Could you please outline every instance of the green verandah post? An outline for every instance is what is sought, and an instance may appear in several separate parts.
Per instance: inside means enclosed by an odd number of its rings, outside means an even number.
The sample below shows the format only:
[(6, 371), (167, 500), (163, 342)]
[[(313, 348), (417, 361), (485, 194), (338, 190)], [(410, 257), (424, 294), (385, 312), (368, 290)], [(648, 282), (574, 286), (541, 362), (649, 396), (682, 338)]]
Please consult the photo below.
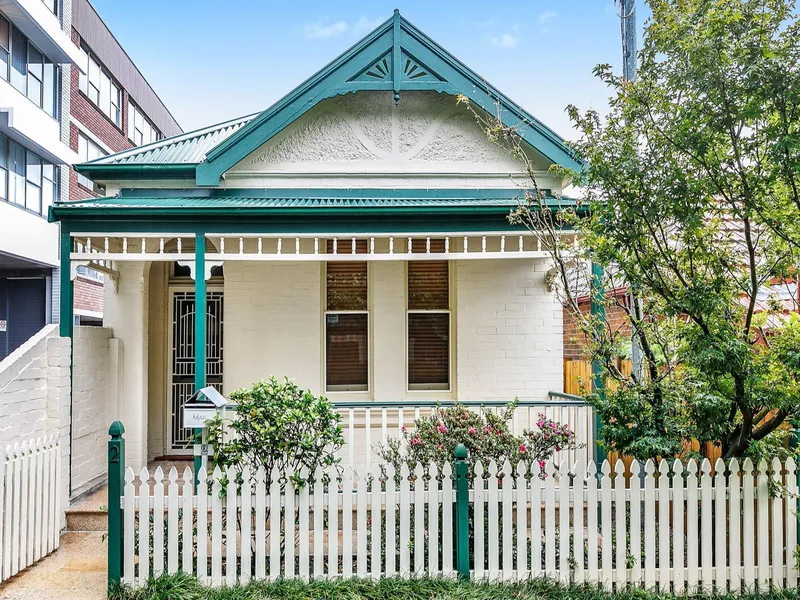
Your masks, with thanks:
[(109, 427), (109, 434), (111, 438), (108, 443), (108, 585), (109, 591), (121, 582), (123, 559), (123, 518), (121, 505), (124, 487), (125, 457), (125, 441), (123, 437), (124, 427), (120, 421), (116, 421)]
[[(205, 254), (206, 242), (204, 233), (197, 233), (195, 240), (195, 267), (194, 271), (195, 279), (195, 392), (206, 386), (206, 319), (207, 305), (205, 272), (206, 268)], [(194, 456), (194, 469), (195, 477), (194, 486), (196, 491), (198, 484), (198, 474), (202, 464), (201, 456)], [(202, 433), (202, 429), (194, 429), (194, 437), (197, 441)]]
[[(591, 283), (591, 301), (590, 310), (593, 318), (602, 320), (605, 316), (605, 307), (603, 302), (605, 294), (603, 287), (604, 268), (602, 266), (592, 262), (591, 268), (592, 272)], [(599, 472), (606, 457), (605, 449), (600, 445), (599, 440), (602, 426), (599, 416), (595, 415), (594, 427), (595, 453), (595, 462)], [(591, 366), (593, 390), (604, 393), (605, 383), (600, 362), (594, 359)]]
[(469, 552), (469, 502), (467, 448), (462, 444), (458, 444), (455, 449), (455, 465), (456, 501), (456, 566), (459, 579), (463, 581), (468, 581), (470, 577)]

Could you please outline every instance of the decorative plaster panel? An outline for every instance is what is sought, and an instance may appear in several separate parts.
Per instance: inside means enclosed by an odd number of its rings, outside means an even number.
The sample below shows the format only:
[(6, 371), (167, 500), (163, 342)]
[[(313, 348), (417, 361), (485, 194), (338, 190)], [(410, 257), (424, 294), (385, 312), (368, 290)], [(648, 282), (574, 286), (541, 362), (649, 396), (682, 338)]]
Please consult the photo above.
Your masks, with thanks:
[(247, 157), (230, 171), (237, 176), (277, 173), (367, 172), (378, 173), (434, 173), (451, 172), (474, 173), (519, 173), (522, 165), (504, 148), (489, 141), (480, 125), (466, 106), (459, 105), (455, 97), (434, 92), (404, 92), (397, 108), (391, 92), (365, 91), (326, 100), (276, 137)]

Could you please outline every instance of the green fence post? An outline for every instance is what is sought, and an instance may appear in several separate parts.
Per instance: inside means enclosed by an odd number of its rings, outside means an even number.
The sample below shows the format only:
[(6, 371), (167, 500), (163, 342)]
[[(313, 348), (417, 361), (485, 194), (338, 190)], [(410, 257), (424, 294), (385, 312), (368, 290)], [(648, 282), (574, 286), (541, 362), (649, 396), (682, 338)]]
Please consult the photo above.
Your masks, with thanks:
[(125, 456), (125, 441), (122, 435), (125, 430), (123, 425), (120, 421), (116, 421), (109, 427), (109, 434), (111, 438), (108, 443), (108, 586), (110, 590), (121, 582), (123, 558), (122, 552), (123, 546), (123, 525), (121, 504), (124, 486)]
[(456, 494), (456, 564), (459, 580), (468, 581), (470, 577), (469, 550), (469, 500), (467, 450), (463, 444), (458, 444), (455, 449), (455, 472)]

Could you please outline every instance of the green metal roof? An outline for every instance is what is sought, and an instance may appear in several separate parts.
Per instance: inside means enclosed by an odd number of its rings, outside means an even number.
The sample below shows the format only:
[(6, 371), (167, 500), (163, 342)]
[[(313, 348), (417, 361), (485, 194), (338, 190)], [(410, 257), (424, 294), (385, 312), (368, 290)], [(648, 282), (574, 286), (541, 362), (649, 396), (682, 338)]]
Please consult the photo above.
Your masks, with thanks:
[(167, 165), (195, 165), (201, 162), (209, 150), (222, 142), (241, 128), (259, 113), (243, 117), (164, 139), (128, 150), (96, 159), (80, 165), (81, 169), (86, 172), (94, 171), (93, 167), (101, 167), (128, 165), (144, 166)]
[[(221, 214), (226, 216), (248, 214), (266, 215), (311, 213), (362, 214), (390, 213), (415, 214), (453, 212), (473, 213), (480, 212), (504, 214), (517, 205), (520, 192), (516, 190), (411, 190), (373, 189), (368, 190), (151, 190), (147, 193), (130, 191), (120, 196), (56, 203), (51, 209), (51, 220), (92, 215), (119, 216), (123, 215), (168, 214), (191, 216)], [(574, 204), (574, 200), (567, 198), (552, 199), (551, 205)]]

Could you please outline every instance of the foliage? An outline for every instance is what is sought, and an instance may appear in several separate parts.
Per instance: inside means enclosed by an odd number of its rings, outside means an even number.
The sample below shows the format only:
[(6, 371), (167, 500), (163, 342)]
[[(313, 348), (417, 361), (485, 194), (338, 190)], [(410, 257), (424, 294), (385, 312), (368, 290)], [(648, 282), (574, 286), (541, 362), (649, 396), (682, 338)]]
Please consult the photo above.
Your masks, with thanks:
[(632, 588), (612, 593), (593, 585), (565, 585), (545, 578), (515, 583), (463, 582), (441, 579), (408, 579), (388, 578), (377, 580), (322, 580), (307, 582), (296, 580), (282, 580), (272, 583), (256, 581), (245, 586), (227, 587), (213, 589), (205, 587), (194, 578), (180, 573), (173, 575), (163, 575), (148, 582), (144, 587), (136, 589), (125, 587), (114, 589), (108, 596), (113, 600), (229, 600), (259, 599), (266, 600), (325, 600), (341, 598), (351, 600), (382, 600), (390, 598), (409, 598), (447, 600), (597, 600), (756, 600), (800, 600), (800, 591), (769, 588), (757, 594), (736, 594), (732, 593), (714, 594), (701, 592), (682, 595), (664, 594)]
[[(652, 16), (645, 28), (637, 78), (632, 82), (615, 75), (609, 65), (598, 65), (594, 74), (612, 90), (608, 115), (567, 108), (580, 137), (573, 150), (586, 167), (577, 174), (559, 170), (584, 192), (578, 204), (559, 199), (556, 208), (536, 183), (535, 166), (513, 129), (483, 116), (489, 137), (509, 146), (526, 163), (531, 183), (511, 218), (534, 232), (551, 255), (560, 295), (588, 343), (587, 351), (609, 386), (589, 395), (603, 421), (602, 433), (605, 444), (642, 459), (681, 453), (684, 438), (721, 444), (724, 457), (755, 456), (778, 445), (774, 437), (785, 420), (800, 417), (800, 324), (786, 315), (798, 309), (797, 272), (800, 230), (800, 24), (793, 0), (650, 0)], [(631, 331), (642, 358), (642, 368), (626, 375), (618, 367), (617, 356), (631, 353)], [(582, 241), (577, 249), (561, 234), (564, 227), (574, 227)], [(625, 314), (626, 327), (617, 327), (605, 315), (613, 311)], [(587, 310), (589, 296), (596, 310)], [(603, 268), (593, 273), (592, 262)]]
[(496, 413), (485, 411), (473, 411), (460, 404), (449, 407), (436, 406), (430, 414), (415, 420), (413, 429), (402, 427), (402, 439), (389, 437), (379, 449), (378, 454), (385, 464), (393, 464), (397, 473), (404, 461), (412, 472), (418, 463), (423, 465), (436, 464), (440, 469), (446, 463), (452, 463), (456, 445), (460, 443), (465, 445), (469, 453), (469, 460), (473, 462), (479, 460), (485, 465), (492, 459), (500, 465), (507, 459), (514, 465), (521, 460), (547, 460), (557, 450), (577, 448), (575, 435), (567, 425), (556, 423), (540, 413), (536, 430), (525, 430), (519, 437), (512, 434), (508, 425), (518, 404), (515, 400)]
[(276, 466), (280, 473), (289, 473), (296, 484), (304, 482), (303, 473), (312, 474), (317, 467), (327, 468), (337, 463), (336, 451), (344, 444), (339, 414), (326, 398), (316, 396), (309, 390), (303, 390), (287, 378), (282, 381), (272, 378), (255, 384), (252, 388), (243, 388), (231, 393), (230, 398), (238, 407), (232, 419), (224, 420), (218, 416), (208, 423), (207, 438), (213, 449), (213, 466), (235, 468), (238, 477), (245, 466), (249, 467), (254, 478), (258, 468), (263, 466), (267, 476), (267, 485), (271, 483), (272, 471)]

